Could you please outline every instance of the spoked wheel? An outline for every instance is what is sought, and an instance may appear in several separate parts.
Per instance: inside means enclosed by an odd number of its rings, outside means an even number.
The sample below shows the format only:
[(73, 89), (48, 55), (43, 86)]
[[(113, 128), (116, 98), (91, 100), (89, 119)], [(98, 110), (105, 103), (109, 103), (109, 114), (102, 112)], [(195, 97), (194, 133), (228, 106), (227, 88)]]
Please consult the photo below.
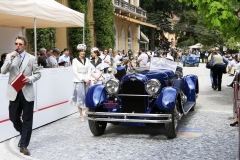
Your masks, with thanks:
[(179, 113), (179, 106), (178, 101), (176, 101), (175, 106), (175, 108), (174, 109), (169, 111), (165, 111), (166, 114), (171, 114), (172, 116), (172, 122), (169, 123), (165, 123), (165, 132), (167, 137), (170, 138), (175, 138), (177, 136), (178, 130)]
[[(89, 127), (91, 131), (94, 136), (99, 136), (104, 134), (107, 124), (107, 122), (103, 122), (99, 121), (88, 120), (89, 126)], [(95, 108), (89, 108), (90, 113), (91, 112), (95, 112)]]

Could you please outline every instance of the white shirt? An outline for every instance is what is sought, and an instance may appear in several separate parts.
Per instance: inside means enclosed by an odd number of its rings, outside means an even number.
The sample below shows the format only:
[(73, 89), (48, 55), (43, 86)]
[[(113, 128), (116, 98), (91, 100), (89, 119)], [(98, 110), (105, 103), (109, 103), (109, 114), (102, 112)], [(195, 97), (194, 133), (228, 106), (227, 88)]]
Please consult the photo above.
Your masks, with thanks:
[(141, 67), (146, 67), (148, 59), (148, 55), (147, 54), (143, 52), (144, 53), (140, 53), (142, 54), (138, 57), (139, 65)]
[(229, 66), (232, 67), (236, 66), (236, 63), (234, 59), (230, 61), (229, 62)]
[[(110, 56), (108, 55), (101, 54), (99, 57), (103, 60), (104, 66), (104, 68), (108, 68), (109, 66), (110, 60)], [(108, 63), (105, 63), (104, 60), (107, 60)]]
[(118, 55), (117, 55), (113, 58), (113, 62), (112, 66), (115, 68), (117, 68), (117, 63), (121, 58), (122, 60), (122, 56)]
[(56, 63), (58, 66), (58, 63), (55, 56), (53, 55), (51, 55), (48, 59), (48, 66), (51, 68), (53, 68)]

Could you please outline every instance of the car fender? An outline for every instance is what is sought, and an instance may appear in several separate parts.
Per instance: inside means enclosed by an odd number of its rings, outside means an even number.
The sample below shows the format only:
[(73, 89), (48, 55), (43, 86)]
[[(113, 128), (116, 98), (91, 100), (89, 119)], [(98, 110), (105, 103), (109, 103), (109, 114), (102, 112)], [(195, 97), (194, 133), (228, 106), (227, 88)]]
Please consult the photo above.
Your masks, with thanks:
[(178, 92), (178, 88), (168, 87), (164, 87), (166, 88), (163, 88), (154, 104), (154, 105), (158, 105), (156, 106), (161, 110), (173, 110), (175, 106), (175, 103), (177, 99), (179, 93)]
[(86, 107), (89, 108), (95, 108), (99, 106), (107, 97), (106, 90), (105, 91), (105, 86), (103, 85), (95, 85), (91, 87), (90, 87), (87, 93), (86, 100)]
[(189, 76), (185, 76), (183, 79), (184, 83), (184, 92), (188, 99), (188, 101), (192, 101), (195, 102), (196, 96), (195, 98), (195, 93), (198, 93), (199, 91), (198, 81), (198, 77), (194, 75), (187, 75)]

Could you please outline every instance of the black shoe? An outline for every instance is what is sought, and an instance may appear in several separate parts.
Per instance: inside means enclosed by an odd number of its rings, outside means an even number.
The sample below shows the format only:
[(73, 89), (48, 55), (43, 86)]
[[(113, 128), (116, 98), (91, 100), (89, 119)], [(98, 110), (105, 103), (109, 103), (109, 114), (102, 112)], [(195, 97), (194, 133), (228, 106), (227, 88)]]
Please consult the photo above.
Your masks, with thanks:
[(230, 124), (230, 126), (234, 126), (239, 123), (237, 122), (239, 121), (234, 121), (236, 122)]
[(214, 84), (212, 82), (212, 89), (214, 89)]
[(215, 90), (219, 87), (216, 86), (214, 86), (213, 90)]
[(234, 74), (230, 74), (229, 76), (234, 76)]
[(221, 88), (218, 88), (218, 91), (221, 91)]
[(232, 87), (233, 89), (233, 83), (229, 84), (231, 85), (227, 85), (227, 87)]
[(30, 156), (30, 154), (29, 150), (25, 147), (20, 147), (20, 152), (24, 154), (25, 155)]

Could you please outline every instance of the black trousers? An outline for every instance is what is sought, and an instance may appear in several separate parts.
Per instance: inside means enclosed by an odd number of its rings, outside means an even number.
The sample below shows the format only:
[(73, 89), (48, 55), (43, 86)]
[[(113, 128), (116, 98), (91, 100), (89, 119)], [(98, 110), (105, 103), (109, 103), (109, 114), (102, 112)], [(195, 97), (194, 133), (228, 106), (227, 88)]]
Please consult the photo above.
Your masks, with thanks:
[[(20, 147), (27, 147), (29, 144), (31, 136), (32, 131), (33, 115), (34, 101), (30, 102), (26, 101), (26, 100), (23, 94), (22, 90), (20, 90), (17, 95), (17, 97), (15, 101), (10, 101), (9, 110), (9, 115), (10, 119), (13, 123), (14, 127), (21, 135), (21, 142)], [(22, 121), (20, 118), (22, 113)]]
[(213, 80), (214, 86), (218, 86), (219, 89), (221, 89), (222, 77), (223, 71), (222, 73), (223, 68), (224, 67), (220, 65), (218, 66), (213, 66), (212, 70), (213, 72)]

